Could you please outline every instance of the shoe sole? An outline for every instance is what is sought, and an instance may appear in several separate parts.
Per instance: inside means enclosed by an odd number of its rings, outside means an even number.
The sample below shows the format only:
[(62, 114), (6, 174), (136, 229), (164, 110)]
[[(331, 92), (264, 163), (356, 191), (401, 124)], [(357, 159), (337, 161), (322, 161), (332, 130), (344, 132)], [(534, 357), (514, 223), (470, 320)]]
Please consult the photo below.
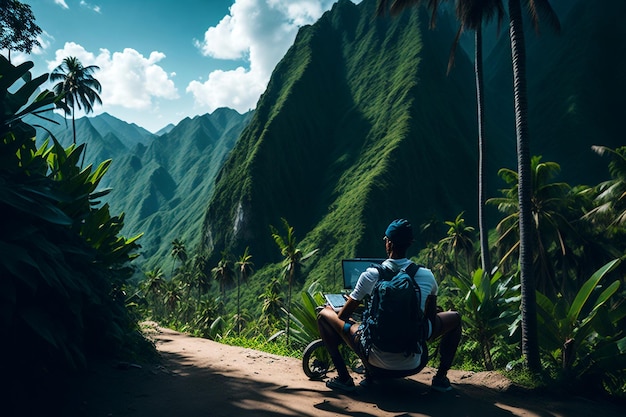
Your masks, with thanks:
[(333, 390), (339, 390), (345, 392), (353, 392), (356, 390), (356, 386), (344, 386), (332, 384), (326, 384), (327, 387)]

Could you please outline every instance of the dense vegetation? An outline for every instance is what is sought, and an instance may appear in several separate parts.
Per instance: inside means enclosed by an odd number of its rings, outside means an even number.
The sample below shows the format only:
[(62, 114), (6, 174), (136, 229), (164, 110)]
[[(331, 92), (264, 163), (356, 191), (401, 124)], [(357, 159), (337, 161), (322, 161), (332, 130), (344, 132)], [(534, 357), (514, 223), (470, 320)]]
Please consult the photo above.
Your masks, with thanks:
[(0, 327), (6, 336), (2, 344), (2, 373), (11, 379), (7, 402), (28, 413), (28, 405), (37, 406), (36, 401), (31, 403), (28, 397), (29, 390), (39, 389), (53, 400), (60, 392), (64, 375), (84, 368), (89, 358), (104, 356), (109, 357), (128, 358), (135, 354), (152, 352), (151, 345), (140, 336), (136, 315), (127, 307), (126, 282), (131, 275), (130, 261), (136, 256), (138, 236), (128, 239), (120, 235), (124, 222), (124, 215), (111, 215), (107, 204), (101, 204), (100, 199), (109, 192), (98, 188), (100, 181), (107, 171), (110, 161), (105, 161), (96, 167), (91, 165), (81, 168), (79, 161), (84, 145), (73, 145), (64, 149), (54, 139), (40, 147), (35, 146), (35, 129), (21, 120), (27, 114), (40, 114), (57, 103), (60, 97), (46, 90), (31, 100), (31, 95), (47, 80), (47, 75), (31, 78), (32, 61), (14, 67), (5, 57), (0, 56), (0, 186), (1, 238), (0, 265), (2, 308)]

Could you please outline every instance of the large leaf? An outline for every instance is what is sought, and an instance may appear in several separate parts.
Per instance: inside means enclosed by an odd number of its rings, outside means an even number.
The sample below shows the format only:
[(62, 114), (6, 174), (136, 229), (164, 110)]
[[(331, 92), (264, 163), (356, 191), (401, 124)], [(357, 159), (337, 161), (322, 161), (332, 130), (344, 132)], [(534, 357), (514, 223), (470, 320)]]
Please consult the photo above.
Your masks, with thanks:
[(0, 200), (15, 209), (31, 216), (40, 218), (48, 222), (55, 224), (68, 226), (72, 224), (72, 219), (68, 217), (65, 213), (53, 203), (59, 197), (57, 193), (48, 188), (40, 187), (35, 188), (35, 183), (32, 187), (22, 186), (18, 189), (14, 188), (8, 184), (0, 183)]
[(614, 269), (619, 265), (620, 261), (618, 258), (609, 262), (595, 272), (590, 279), (585, 282), (572, 303), (567, 316), (568, 321), (573, 324), (577, 321), (583, 307), (598, 284), (601, 279), (608, 273)]

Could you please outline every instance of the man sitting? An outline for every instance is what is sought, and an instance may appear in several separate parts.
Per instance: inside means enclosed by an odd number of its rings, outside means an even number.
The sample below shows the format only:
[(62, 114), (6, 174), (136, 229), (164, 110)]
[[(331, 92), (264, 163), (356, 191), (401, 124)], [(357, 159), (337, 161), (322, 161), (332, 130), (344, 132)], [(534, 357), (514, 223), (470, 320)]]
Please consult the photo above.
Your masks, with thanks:
[[(374, 345), (367, 356), (361, 341), (363, 325), (353, 322), (351, 316), (365, 296), (371, 294), (380, 276), (378, 268), (370, 267), (361, 274), (344, 307), (337, 314), (329, 305), (320, 311), (317, 322), (320, 334), (335, 366), (338, 375), (325, 383), (330, 388), (351, 391), (355, 388), (353, 380), (348, 371), (344, 360), (339, 351), (339, 346), (342, 340), (359, 356), (366, 366), (395, 372), (398, 376), (414, 374), (420, 371), (425, 364), (421, 359), (427, 359), (425, 355), (388, 352), (381, 351)], [(432, 381), (432, 389), (442, 392), (448, 391), (452, 389), (447, 376), (461, 338), (461, 318), (458, 312), (452, 311), (435, 313), (435, 308), (427, 308), (427, 299), (429, 306), (435, 307), (438, 285), (431, 271), (426, 268), (419, 268), (414, 277), (422, 292), (421, 308), (429, 318), (429, 341), (442, 336), (439, 348), (440, 358), (440, 365)], [(383, 262), (383, 266), (398, 272), (412, 263), (406, 256), (407, 250), (413, 241), (412, 225), (406, 220), (398, 219), (390, 223), (383, 238), (388, 259)]]

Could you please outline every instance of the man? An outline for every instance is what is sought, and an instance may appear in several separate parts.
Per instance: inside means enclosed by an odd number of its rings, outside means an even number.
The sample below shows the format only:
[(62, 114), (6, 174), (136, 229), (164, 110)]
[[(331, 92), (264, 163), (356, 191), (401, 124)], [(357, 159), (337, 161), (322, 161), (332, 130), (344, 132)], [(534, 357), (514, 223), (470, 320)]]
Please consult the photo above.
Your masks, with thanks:
[[(325, 383), (329, 388), (347, 391), (352, 391), (355, 387), (344, 360), (339, 351), (339, 346), (342, 340), (369, 366), (395, 372), (399, 375), (409, 375), (419, 372), (425, 364), (419, 354), (394, 353), (381, 351), (373, 345), (366, 359), (361, 340), (362, 325), (354, 322), (351, 316), (365, 296), (371, 294), (379, 277), (379, 269), (370, 267), (360, 275), (354, 289), (349, 296), (343, 308), (337, 313), (329, 306), (321, 310), (318, 316), (318, 327), (322, 338), (334, 364), (338, 375)], [(447, 377), (461, 337), (461, 316), (455, 311), (434, 313), (435, 309), (426, 307), (427, 299), (429, 306), (436, 306), (437, 283), (431, 271), (425, 268), (419, 268), (414, 278), (420, 288), (422, 296), (421, 305), (422, 311), (426, 311), (430, 324), (429, 341), (442, 336), (439, 348), (440, 358), (440, 366), (432, 381), (432, 389), (443, 392), (453, 389)], [(406, 256), (407, 250), (413, 241), (412, 225), (406, 219), (398, 219), (390, 223), (383, 238), (388, 259), (382, 264), (396, 272), (408, 266), (411, 262)], [(428, 311), (433, 311), (429, 316)]]

